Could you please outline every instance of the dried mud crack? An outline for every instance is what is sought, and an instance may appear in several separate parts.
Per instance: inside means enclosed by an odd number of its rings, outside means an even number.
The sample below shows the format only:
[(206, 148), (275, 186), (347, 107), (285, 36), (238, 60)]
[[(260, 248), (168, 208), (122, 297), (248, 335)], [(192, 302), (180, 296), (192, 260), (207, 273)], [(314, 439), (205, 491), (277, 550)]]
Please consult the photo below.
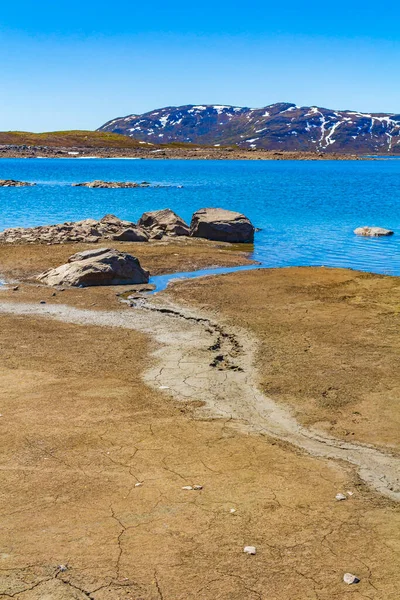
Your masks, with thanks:
[(133, 329), (150, 335), (156, 343), (154, 353), (154, 366), (145, 373), (145, 382), (157, 389), (161, 388), (179, 400), (190, 401), (200, 401), (203, 405), (199, 412), (199, 417), (222, 418), (229, 420), (243, 430), (271, 436), (284, 441), (317, 457), (346, 462), (355, 467), (360, 477), (371, 487), (380, 493), (396, 501), (400, 501), (400, 458), (367, 445), (345, 442), (312, 429), (301, 426), (286, 407), (265, 396), (258, 388), (256, 374), (253, 364), (257, 344), (247, 331), (231, 328), (216, 322), (213, 318), (156, 298), (152, 302), (142, 301), (133, 310), (107, 311), (79, 309), (64, 305), (42, 305), (1, 302), (0, 313), (40, 316), (74, 324)]

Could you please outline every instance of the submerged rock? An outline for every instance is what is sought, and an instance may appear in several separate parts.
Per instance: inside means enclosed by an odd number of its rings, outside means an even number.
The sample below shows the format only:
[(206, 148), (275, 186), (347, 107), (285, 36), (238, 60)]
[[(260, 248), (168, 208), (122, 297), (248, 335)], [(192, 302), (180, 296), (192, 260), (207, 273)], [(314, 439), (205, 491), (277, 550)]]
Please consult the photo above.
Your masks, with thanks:
[(247, 217), (240, 213), (218, 208), (205, 208), (199, 210), (193, 214), (190, 230), (190, 235), (194, 237), (198, 237), (216, 241), (221, 241), (235, 243), (252, 243), (254, 240), (254, 234), (255, 228)]
[(0, 187), (29, 187), (37, 185), (34, 183), (22, 181), (15, 180), (9, 179), (11, 180), (0, 180)]
[(363, 227), (359, 227), (354, 230), (354, 234), (361, 236), (370, 237), (392, 236), (395, 233), (391, 230), (379, 227), (371, 227), (365, 226)]
[[(164, 235), (189, 236), (190, 232), (189, 226), (183, 221), (183, 219), (170, 209), (161, 210), (149, 212), (145, 212), (139, 220), (137, 225), (149, 231), (151, 236), (151, 237), (155, 237), (159, 234)], [(152, 235), (151, 234), (156, 234), (156, 236)]]
[(91, 286), (132, 284), (147, 283), (149, 279), (149, 272), (142, 268), (138, 259), (126, 253), (108, 248), (101, 248), (93, 250), (89, 250), (77, 253), (70, 257), (68, 263), (47, 271), (38, 276), (39, 281), (48, 285)]

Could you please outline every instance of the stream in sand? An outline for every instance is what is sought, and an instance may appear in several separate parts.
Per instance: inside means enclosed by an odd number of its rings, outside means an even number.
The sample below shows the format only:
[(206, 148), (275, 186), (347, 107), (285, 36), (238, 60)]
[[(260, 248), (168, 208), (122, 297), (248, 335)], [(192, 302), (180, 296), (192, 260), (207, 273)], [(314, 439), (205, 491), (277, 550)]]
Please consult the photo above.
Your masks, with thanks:
[(0, 313), (38, 316), (75, 324), (134, 329), (151, 336), (156, 343), (156, 348), (153, 353), (154, 365), (145, 375), (145, 381), (161, 393), (170, 394), (182, 401), (200, 400), (205, 404), (199, 411), (200, 417), (223, 418), (245, 431), (268, 435), (285, 441), (317, 457), (342, 461), (354, 466), (361, 479), (378, 492), (396, 501), (400, 501), (400, 458), (367, 445), (345, 442), (299, 424), (289, 409), (266, 396), (259, 390), (254, 362), (257, 343), (247, 331), (225, 325), (212, 316), (178, 306), (167, 299), (154, 296), (150, 299), (139, 300), (134, 308), (114, 311), (86, 310), (63, 305), (46, 305), (0, 302)]

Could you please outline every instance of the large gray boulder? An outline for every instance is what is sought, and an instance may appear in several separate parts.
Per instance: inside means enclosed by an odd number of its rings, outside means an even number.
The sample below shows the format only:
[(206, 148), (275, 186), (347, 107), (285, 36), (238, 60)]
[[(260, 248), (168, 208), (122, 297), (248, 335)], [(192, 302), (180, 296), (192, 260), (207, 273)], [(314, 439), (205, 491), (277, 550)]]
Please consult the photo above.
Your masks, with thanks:
[(354, 230), (354, 234), (361, 236), (368, 237), (374, 237), (389, 236), (395, 233), (391, 230), (379, 227), (371, 227), (365, 226), (363, 227), (359, 227)]
[(148, 283), (150, 273), (141, 267), (138, 259), (126, 253), (108, 248), (98, 248), (77, 253), (70, 257), (68, 263), (47, 271), (38, 276), (39, 281), (48, 285), (79, 286), (90, 286), (135, 284)]
[(145, 212), (138, 222), (138, 226), (145, 229), (151, 233), (160, 232), (165, 235), (178, 236), (189, 236), (190, 232), (189, 226), (174, 212), (169, 209), (157, 210), (159, 211)]
[(144, 230), (136, 226), (132, 226), (123, 230), (119, 233), (112, 235), (112, 239), (116, 241), (139, 242), (148, 242), (148, 235)]
[(247, 217), (240, 213), (219, 208), (203, 208), (194, 213), (191, 222), (190, 235), (194, 237), (198, 237), (216, 241), (221, 241), (235, 243), (252, 243), (254, 240), (254, 234), (255, 228)]

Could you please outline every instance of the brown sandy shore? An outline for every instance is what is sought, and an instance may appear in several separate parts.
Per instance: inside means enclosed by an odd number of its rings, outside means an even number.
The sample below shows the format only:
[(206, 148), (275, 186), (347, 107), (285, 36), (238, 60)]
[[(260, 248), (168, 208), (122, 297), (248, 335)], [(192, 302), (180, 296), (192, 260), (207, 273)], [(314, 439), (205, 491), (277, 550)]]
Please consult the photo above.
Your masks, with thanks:
[(358, 155), (333, 153), (275, 151), (228, 148), (169, 146), (141, 146), (130, 148), (100, 147), (32, 146), (18, 146), (0, 145), (0, 158), (34, 158), (38, 157), (55, 158), (74, 158), (81, 157), (155, 159), (163, 160), (168, 159), (183, 159), (190, 160), (194, 159), (223, 160), (370, 160)]
[[(400, 280), (342, 270), (309, 268), (260, 270), (177, 283), (136, 310), (120, 303), (115, 288), (67, 289), (61, 292), (27, 283), (1, 291), (0, 442), (0, 491), (2, 519), (0, 534), (0, 598), (67, 600), (71, 599), (228, 600), (341, 600), (350, 596), (355, 599), (397, 600), (400, 583), (400, 504), (391, 499), (389, 490), (365, 483), (366, 472), (334, 453), (358, 446), (374, 461), (372, 443), (388, 461), (381, 463), (383, 472), (398, 453), (400, 369), (398, 331)], [(143, 266), (161, 271), (182, 270), (182, 256), (193, 265), (238, 264), (247, 260), (237, 251), (207, 244), (184, 245), (134, 244)], [(23, 280), (77, 250), (70, 246), (0, 247), (0, 271)], [(283, 439), (278, 430), (262, 431), (258, 424), (286, 415), (287, 407), (301, 425), (343, 441), (343, 447), (331, 446), (332, 458), (301, 449), (292, 438)], [(248, 394), (264, 398), (266, 415), (252, 413)], [(348, 570), (362, 579), (358, 585), (348, 586), (341, 579)], [(257, 546), (256, 557), (243, 554), (244, 545)], [(353, 491), (346, 501), (335, 501), (336, 493)], [(203, 490), (182, 490), (183, 486), (201, 484)], [(176, 314), (159, 313), (167, 307)]]

